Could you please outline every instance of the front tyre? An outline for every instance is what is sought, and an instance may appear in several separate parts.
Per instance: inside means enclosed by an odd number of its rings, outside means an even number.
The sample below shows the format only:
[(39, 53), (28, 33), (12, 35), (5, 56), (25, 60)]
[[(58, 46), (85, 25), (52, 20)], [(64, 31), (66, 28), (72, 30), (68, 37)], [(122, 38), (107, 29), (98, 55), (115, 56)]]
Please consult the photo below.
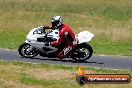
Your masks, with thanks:
[(38, 53), (37, 49), (28, 44), (29, 43), (23, 42), (25, 43), (22, 43), (19, 47), (18, 51), (20, 55), (26, 58), (32, 58), (38, 55)]
[(83, 43), (83, 44), (78, 45), (76, 49), (73, 53), (73, 55), (72, 59), (76, 61), (85, 61), (91, 57), (93, 52), (93, 51), (92, 47), (88, 44), (87, 43)]

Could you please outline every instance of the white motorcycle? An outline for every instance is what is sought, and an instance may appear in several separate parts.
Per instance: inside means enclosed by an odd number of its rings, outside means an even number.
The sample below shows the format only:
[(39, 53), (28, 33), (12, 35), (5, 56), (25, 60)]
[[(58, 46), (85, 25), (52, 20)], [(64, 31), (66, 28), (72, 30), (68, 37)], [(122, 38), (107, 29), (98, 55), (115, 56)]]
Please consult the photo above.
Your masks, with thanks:
[[(44, 28), (43, 30), (43, 26), (39, 27), (38, 27), (31, 30), (27, 36), (25, 42), (20, 45), (18, 51), (21, 56), (27, 58), (32, 58), (38, 55), (39, 54), (41, 56), (51, 58), (56, 58), (59, 52), (63, 49), (66, 44), (66, 42), (64, 42), (58, 46), (54, 47), (50, 46), (45, 46), (46, 41), (47, 42), (51, 42), (56, 41), (59, 37), (59, 31), (57, 30), (53, 30), (46, 32)], [(88, 31), (83, 31), (76, 35), (78, 39), (78, 43), (76, 48), (65, 57), (70, 58), (71, 58), (76, 61), (84, 61), (88, 59), (92, 56), (93, 51), (92, 47), (86, 42), (90, 42), (91, 40), (94, 36), (94, 34), (93, 34)]]

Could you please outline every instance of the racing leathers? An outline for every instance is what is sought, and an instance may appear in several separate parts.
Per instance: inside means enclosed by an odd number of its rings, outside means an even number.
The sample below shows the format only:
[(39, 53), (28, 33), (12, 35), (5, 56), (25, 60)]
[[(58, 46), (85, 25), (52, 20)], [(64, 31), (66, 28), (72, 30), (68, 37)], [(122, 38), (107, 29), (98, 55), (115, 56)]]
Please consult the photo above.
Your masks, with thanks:
[(66, 24), (62, 24), (59, 28), (59, 36), (58, 40), (50, 43), (52, 46), (56, 46), (60, 45), (63, 41), (65, 41), (67, 45), (63, 48), (57, 56), (61, 59), (61, 60), (65, 58), (66, 55), (76, 47), (78, 41), (76, 36), (70, 27)]

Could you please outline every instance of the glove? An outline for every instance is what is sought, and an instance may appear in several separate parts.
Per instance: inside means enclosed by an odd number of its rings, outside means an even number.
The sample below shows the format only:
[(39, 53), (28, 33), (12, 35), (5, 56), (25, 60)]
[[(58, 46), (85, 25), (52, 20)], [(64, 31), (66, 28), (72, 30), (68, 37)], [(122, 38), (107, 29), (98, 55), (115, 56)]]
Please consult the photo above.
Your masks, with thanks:
[(43, 26), (43, 29), (51, 29), (53, 27), (47, 26)]
[(48, 27), (44, 26), (43, 25), (43, 29), (46, 29)]
[(50, 42), (45, 42), (45, 46), (50, 46)]

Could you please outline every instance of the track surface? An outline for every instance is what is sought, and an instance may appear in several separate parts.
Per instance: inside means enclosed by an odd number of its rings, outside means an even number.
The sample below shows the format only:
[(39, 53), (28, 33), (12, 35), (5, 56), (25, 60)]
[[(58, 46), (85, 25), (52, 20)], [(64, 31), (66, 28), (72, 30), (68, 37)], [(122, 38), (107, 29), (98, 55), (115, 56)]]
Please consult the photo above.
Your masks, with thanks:
[(122, 56), (109, 56), (97, 55), (93, 55), (90, 59), (85, 62), (73, 62), (71, 58), (67, 58), (63, 61), (61, 61), (56, 58), (50, 58), (38, 56), (32, 59), (28, 58), (23, 58), (19, 55), (17, 51), (13, 50), (10, 50), (0, 49), (0, 58), (1, 60), (14, 61), (14, 60), (17, 61), (23, 61), (35, 63), (42, 63), (57, 64), (73, 65), (89, 66), (96, 67), (105, 68), (120, 69), (132, 69), (132, 57)]

